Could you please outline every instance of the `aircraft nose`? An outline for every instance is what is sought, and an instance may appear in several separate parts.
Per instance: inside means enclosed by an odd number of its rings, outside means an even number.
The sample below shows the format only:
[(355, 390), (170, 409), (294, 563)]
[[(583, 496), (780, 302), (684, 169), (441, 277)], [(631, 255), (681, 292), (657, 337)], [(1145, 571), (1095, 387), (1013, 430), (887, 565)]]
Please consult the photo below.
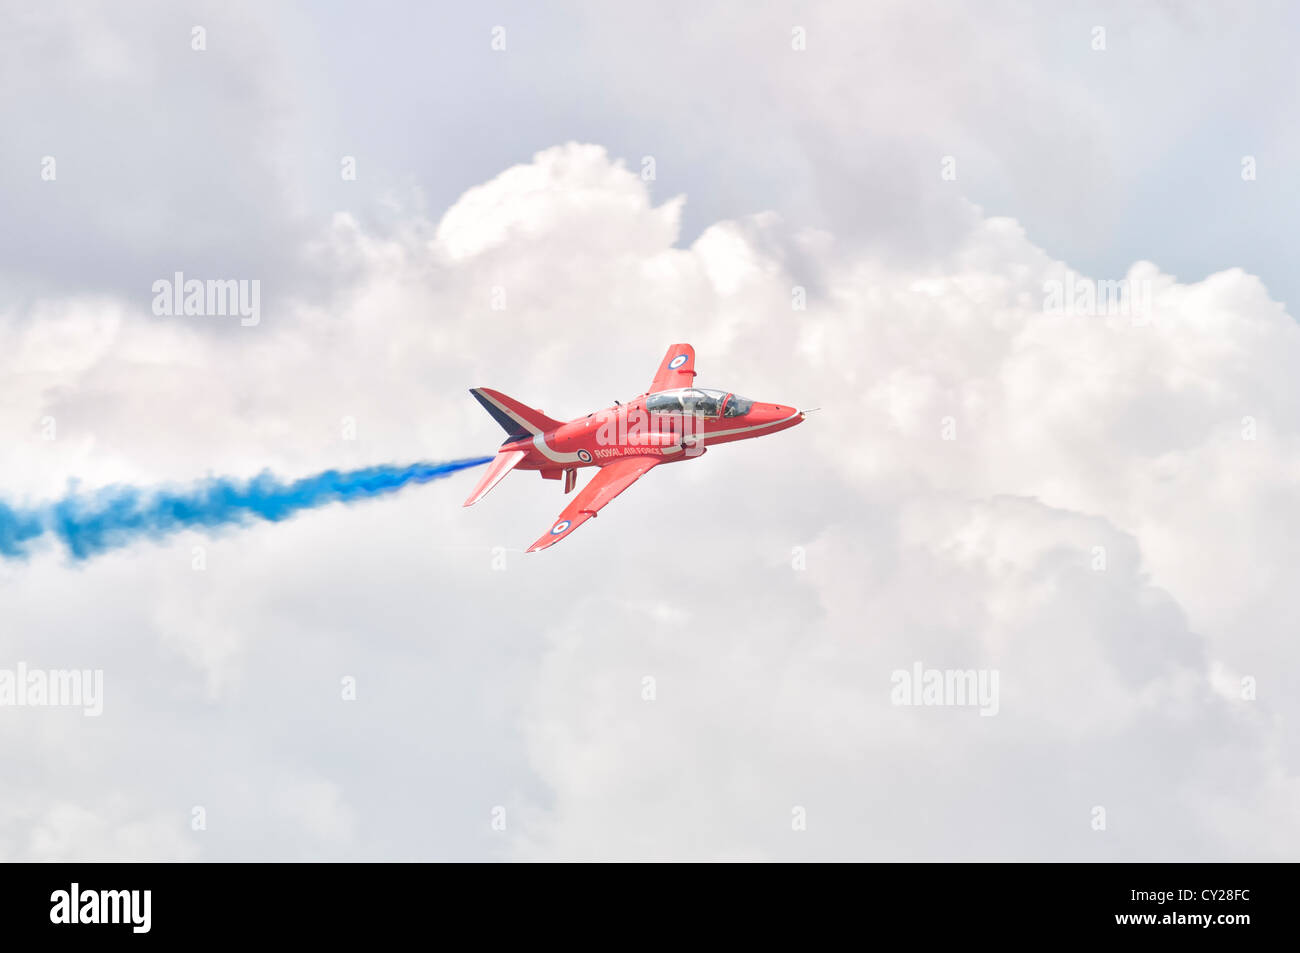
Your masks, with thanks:
[(765, 423), (774, 423), (788, 421), (792, 425), (799, 423), (803, 420), (803, 416), (797, 408), (791, 406), (775, 404), (762, 405), (762, 417)]

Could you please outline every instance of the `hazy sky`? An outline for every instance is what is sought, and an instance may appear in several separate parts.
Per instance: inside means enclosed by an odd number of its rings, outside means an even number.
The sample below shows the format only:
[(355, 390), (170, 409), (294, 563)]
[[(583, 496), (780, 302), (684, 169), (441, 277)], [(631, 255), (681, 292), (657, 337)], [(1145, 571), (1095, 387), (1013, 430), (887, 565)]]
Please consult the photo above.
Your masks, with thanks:
[[(523, 558), (566, 503), (557, 483), (515, 473), (472, 510), (461, 507), (474, 473), (272, 525), (143, 543), (79, 564), (54, 545), (0, 564), (0, 667), (103, 669), (103, 712), (0, 706), (0, 859), (1294, 859), (1300, 842), (1296, 744), (1300, 438), (1294, 223), (1299, 213), (1294, 5), (709, 4), (165, 4), (4, 4), (0, 77), (0, 502), (32, 503), (87, 488), (460, 458), (492, 451), (503, 435), (465, 390), (488, 385), (566, 419), (644, 391), (670, 342), (694, 343), (701, 384), (822, 411), (799, 428), (652, 473), (561, 546)], [(174, 276), (260, 281), (260, 321), (154, 315), (152, 283)], [(998, 710), (896, 705), (894, 674), (915, 667), (999, 673)], [(1052, 309), (1051, 290), (1123, 278), (1141, 313)]]

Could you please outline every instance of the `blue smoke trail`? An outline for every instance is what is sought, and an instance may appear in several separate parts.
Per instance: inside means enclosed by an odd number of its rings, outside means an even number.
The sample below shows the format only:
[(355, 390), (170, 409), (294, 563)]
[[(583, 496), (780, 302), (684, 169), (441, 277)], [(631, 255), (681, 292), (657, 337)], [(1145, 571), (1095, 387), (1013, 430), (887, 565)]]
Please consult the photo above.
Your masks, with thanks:
[(185, 491), (165, 488), (146, 490), (125, 486), (110, 486), (85, 496), (72, 494), (57, 502), (33, 508), (13, 508), (0, 501), (0, 557), (26, 558), (32, 543), (49, 532), (61, 539), (75, 560), (84, 560), (140, 538), (156, 539), (188, 529), (208, 529), (231, 525), (244, 525), (254, 518), (278, 523), (301, 510), (336, 502), (349, 502), (397, 491), (408, 484), (423, 483), (490, 462), (492, 456), (439, 463), (418, 463), (403, 467), (387, 465), (343, 472), (332, 470), (286, 483), (266, 471), (247, 481), (213, 477)]

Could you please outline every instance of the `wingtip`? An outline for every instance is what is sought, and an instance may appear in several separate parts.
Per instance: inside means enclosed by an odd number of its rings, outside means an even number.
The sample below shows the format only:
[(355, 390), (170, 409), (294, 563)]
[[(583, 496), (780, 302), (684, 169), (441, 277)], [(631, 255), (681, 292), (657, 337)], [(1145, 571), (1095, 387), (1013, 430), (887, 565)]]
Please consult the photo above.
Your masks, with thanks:
[(530, 553), (539, 552), (547, 549), (568, 536), (567, 532), (558, 536), (547, 534), (533, 543), (524, 553)]

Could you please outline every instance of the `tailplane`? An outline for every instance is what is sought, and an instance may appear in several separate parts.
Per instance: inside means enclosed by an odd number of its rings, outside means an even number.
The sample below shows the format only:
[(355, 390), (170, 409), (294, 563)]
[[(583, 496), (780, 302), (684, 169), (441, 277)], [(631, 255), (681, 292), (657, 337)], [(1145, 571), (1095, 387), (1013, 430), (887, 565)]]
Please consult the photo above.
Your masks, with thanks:
[(526, 455), (526, 451), (522, 450), (500, 451), (494, 459), (481, 479), (463, 505), (468, 506), (472, 505), (480, 500), (506, 476)]

